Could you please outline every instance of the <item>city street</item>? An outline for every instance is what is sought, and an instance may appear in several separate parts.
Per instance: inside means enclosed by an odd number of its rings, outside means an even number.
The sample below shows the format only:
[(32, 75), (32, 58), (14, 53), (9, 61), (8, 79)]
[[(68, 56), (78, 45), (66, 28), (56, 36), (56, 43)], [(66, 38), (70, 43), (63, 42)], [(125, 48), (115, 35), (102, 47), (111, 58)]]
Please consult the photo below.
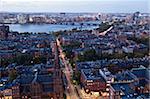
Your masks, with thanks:
[(74, 84), (71, 82), (71, 76), (73, 73), (73, 71), (70, 65), (68, 59), (67, 61), (67, 57), (66, 59), (65, 56), (62, 50), (60, 42), (57, 38), (56, 41), (57, 39), (57, 44), (59, 52), (59, 56), (61, 59), (65, 67), (64, 72), (65, 75), (68, 83), (67, 90), (67, 94), (66, 92), (67, 98), (68, 99), (96, 99), (100, 98), (100, 99), (105, 97), (99, 97), (101, 96), (97, 97), (96, 96), (89, 94), (85, 93), (85, 91), (83, 89), (79, 88), (79, 86), (72, 85)]
[(67, 89), (68, 93), (67, 91), (67, 95), (70, 95), (66, 97), (69, 99), (80, 99), (80, 98), (77, 93), (77, 91), (76, 91), (74, 86), (71, 82), (71, 77), (72, 73), (71, 75), (72, 71), (72, 70), (69, 65), (67, 59), (66, 61), (65, 56), (61, 48), (61, 46), (59, 41), (57, 38), (57, 43), (58, 49), (60, 53), (60, 57), (62, 60), (64, 64), (65, 68), (64, 73), (65, 73), (68, 84)]

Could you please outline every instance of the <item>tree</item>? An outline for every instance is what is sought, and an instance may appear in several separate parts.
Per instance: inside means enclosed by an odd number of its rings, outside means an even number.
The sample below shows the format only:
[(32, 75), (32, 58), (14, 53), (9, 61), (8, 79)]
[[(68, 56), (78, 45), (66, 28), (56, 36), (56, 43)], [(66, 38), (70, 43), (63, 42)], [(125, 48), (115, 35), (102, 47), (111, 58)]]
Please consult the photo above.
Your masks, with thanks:
[(142, 38), (136, 37), (128, 37), (128, 40), (132, 40), (139, 44), (141, 43), (146, 45), (149, 46), (149, 37)]
[(100, 27), (96, 29), (100, 32), (103, 32), (110, 28), (112, 25), (108, 25), (110, 24), (107, 22), (106, 23), (102, 23), (98, 26)]
[(43, 56), (41, 56), (33, 58), (33, 62), (34, 64), (38, 64), (43, 63), (44, 65), (47, 61), (47, 58)]
[(63, 93), (63, 95), (64, 99), (67, 99), (67, 97), (65, 93)]
[(4, 67), (8, 66), (10, 63), (10, 59), (3, 58), (1, 59), (0, 60), (0, 65)]
[(16, 80), (16, 78), (18, 75), (16, 70), (11, 70), (9, 73), (9, 81), (12, 82), (15, 78)]
[(33, 56), (29, 54), (20, 54), (18, 55), (14, 58), (12, 59), (12, 63), (17, 63), (19, 65), (27, 65), (31, 64), (31, 62), (33, 58)]
[(73, 81), (76, 81), (73, 83), (79, 85), (80, 83), (80, 79), (81, 73), (79, 72), (75, 73), (74, 71), (72, 78)]
[(86, 51), (82, 54), (84, 55), (79, 55), (78, 57), (78, 61), (94, 61), (99, 59), (99, 57), (95, 50), (93, 49), (91, 49)]
[(142, 53), (140, 53), (136, 52), (135, 54), (134, 52), (134, 57), (143, 57), (146, 56)]

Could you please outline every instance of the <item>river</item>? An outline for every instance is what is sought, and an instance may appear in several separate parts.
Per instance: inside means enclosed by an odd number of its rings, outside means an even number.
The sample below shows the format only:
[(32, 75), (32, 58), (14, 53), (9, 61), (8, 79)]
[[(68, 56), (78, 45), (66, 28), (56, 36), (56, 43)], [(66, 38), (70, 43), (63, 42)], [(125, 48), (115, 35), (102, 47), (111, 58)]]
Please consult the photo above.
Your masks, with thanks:
[(56, 31), (65, 30), (69, 30), (75, 28), (85, 30), (89, 30), (95, 28), (99, 27), (98, 26), (90, 25), (83, 25), (81, 29), (81, 27), (78, 23), (78, 26), (77, 24), (73, 25), (67, 25), (53, 24), (10, 24), (9, 27), (10, 25), (10, 29), (11, 31), (26, 32), (34, 32), (32, 33), (39, 32), (49, 32)]

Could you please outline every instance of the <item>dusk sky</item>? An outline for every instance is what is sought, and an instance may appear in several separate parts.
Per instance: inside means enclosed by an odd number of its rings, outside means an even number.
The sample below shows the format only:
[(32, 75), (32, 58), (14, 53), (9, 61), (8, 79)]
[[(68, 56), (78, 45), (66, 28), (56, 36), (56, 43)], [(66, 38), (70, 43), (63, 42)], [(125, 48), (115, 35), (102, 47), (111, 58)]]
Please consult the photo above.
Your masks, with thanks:
[(144, 12), (150, 12), (150, 7), (149, 9), (150, 4), (150, 0), (0, 0), (0, 11), (17, 12), (103, 12), (110, 13), (108, 12), (116, 13), (123, 12), (128, 13), (137, 11)]

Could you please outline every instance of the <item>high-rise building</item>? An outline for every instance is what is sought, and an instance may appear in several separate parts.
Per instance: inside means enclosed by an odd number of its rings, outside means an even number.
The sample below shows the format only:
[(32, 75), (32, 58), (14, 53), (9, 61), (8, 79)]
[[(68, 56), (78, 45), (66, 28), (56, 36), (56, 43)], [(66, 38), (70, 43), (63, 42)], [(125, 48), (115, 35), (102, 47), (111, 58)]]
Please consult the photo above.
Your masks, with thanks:
[(18, 23), (22, 24), (25, 24), (27, 21), (27, 16), (23, 14), (19, 14), (17, 15)]

